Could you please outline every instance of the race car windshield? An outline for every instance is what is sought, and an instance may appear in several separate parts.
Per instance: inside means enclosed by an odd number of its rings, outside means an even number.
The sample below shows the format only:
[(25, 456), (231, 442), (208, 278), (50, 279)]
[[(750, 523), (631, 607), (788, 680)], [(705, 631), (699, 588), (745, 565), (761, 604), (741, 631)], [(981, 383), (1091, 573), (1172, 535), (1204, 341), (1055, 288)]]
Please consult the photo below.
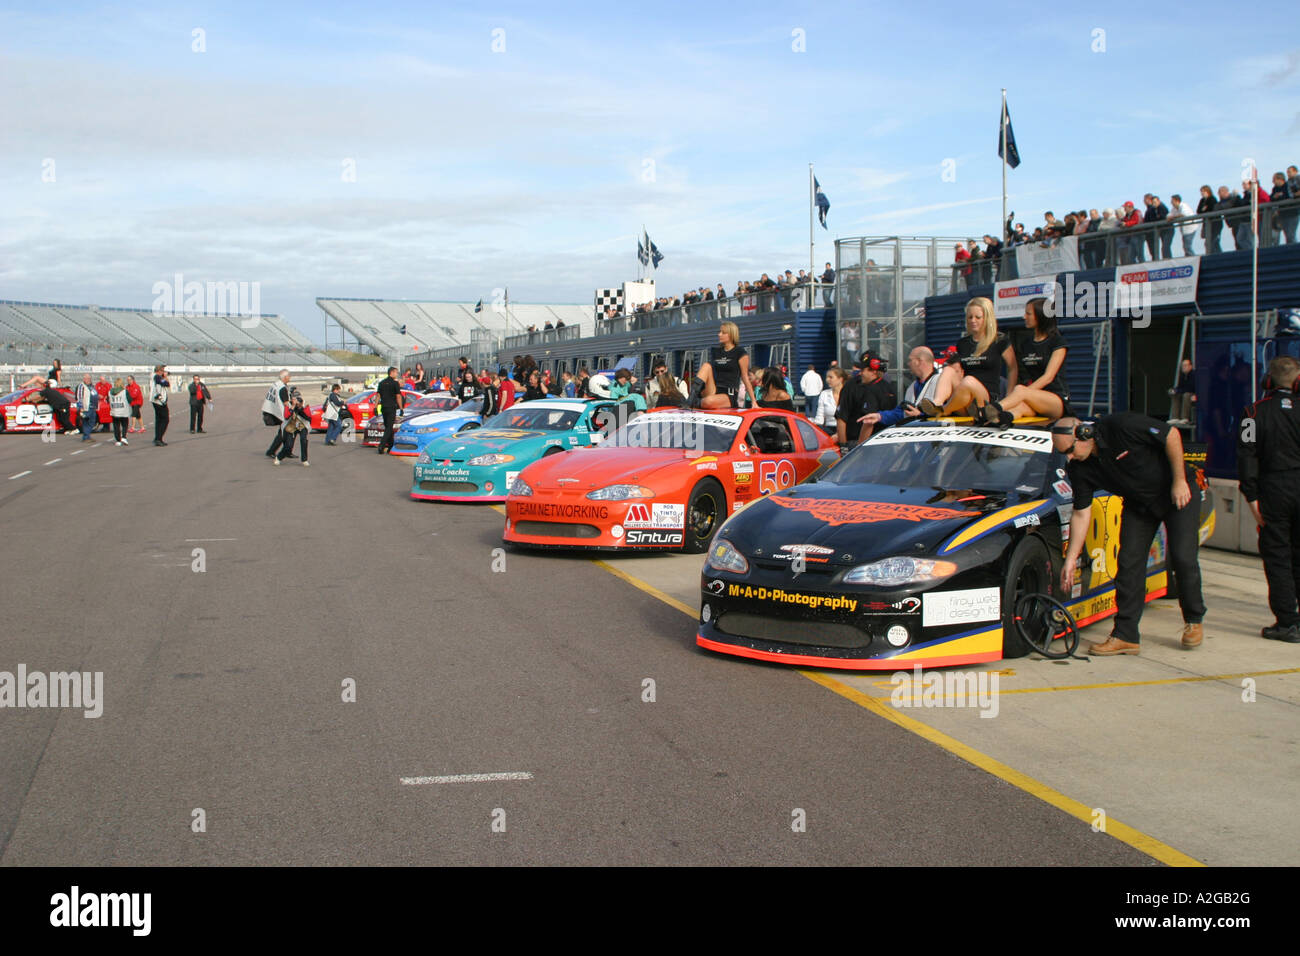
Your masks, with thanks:
[(1, 396), (0, 397), (0, 403), (8, 404), (18, 400), (24, 393), (24, 392), (20, 390)]
[(366, 402), (373, 396), (374, 392), (370, 390), (358, 394), (346, 402), (350, 405)]
[(422, 398), (411, 402), (407, 405), (410, 410), (433, 411), (445, 411), (457, 408), (460, 403), (453, 397), (438, 397), (436, 398)]
[(867, 442), (849, 454), (827, 474), (824, 480), (840, 485), (872, 484), (904, 488), (929, 488), (1007, 493), (1020, 489), (1042, 489), (1051, 455), (1015, 447), (961, 442), (920, 440), (916, 441), (882, 443)]
[(454, 404), (450, 407), (465, 413), (472, 414), (478, 414), (482, 412), (483, 398), (475, 398), (458, 405)]
[(670, 416), (660, 413), (643, 416), (617, 429), (602, 443), (607, 447), (632, 447), (687, 450), (698, 453), (724, 453), (729, 450), (738, 430), (737, 423), (729, 421), (722, 426), (685, 417)]
[(511, 428), (529, 430), (554, 431), (567, 431), (573, 429), (581, 415), (582, 409), (530, 408), (525, 405), (509, 409), (483, 423), (483, 428)]

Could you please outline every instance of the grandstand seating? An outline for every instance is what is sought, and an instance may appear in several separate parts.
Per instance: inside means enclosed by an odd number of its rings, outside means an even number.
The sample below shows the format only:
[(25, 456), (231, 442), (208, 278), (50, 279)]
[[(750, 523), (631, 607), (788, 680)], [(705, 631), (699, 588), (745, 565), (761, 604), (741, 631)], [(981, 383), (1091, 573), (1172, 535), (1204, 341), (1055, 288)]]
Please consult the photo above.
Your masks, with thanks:
[(471, 341), (471, 332), (486, 330), (499, 338), (523, 332), (529, 325), (543, 329), (547, 322), (576, 326), (584, 322), (591, 328), (591, 305), (564, 305), (510, 304), (508, 320), (504, 312), (486, 303), (480, 313), (474, 313), (474, 303), (335, 298), (318, 298), (316, 302), (326, 315), (362, 343), (381, 355), (402, 356), (417, 351), (463, 346)]
[(73, 363), (105, 365), (166, 363), (189, 365), (327, 365), (335, 362), (319, 350), (301, 333), (277, 316), (261, 315), (253, 323), (248, 317), (205, 314), (155, 313), (148, 309), (128, 309), (0, 300), (0, 364), (41, 364), (56, 356)]

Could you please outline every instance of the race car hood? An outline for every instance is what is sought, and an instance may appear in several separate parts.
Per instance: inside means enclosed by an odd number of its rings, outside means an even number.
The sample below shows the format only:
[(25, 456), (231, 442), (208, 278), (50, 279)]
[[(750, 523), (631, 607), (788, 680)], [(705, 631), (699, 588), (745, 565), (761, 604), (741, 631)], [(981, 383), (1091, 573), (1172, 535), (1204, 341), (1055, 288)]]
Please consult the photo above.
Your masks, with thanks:
[[(521, 476), (536, 490), (592, 490), (614, 484), (640, 484), (648, 482), (657, 474), (672, 467), (692, 466), (696, 462), (717, 462), (719, 457), (712, 455), (700, 455), (696, 452), (673, 449), (610, 447), (596, 446), (573, 449), (569, 455), (544, 458), (532, 464)], [(559, 479), (567, 479), (562, 487)], [(578, 479), (577, 485), (570, 481), (574, 478)]]
[(437, 438), (427, 446), (426, 451), (432, 459), (444, 459), (463, 460), (480, 455), (504, 452), (511, 453), (522, 445), (533, 444), (537, 440), (553, 439), (558, 443), (568, 433), (504, 428), (480, 429), (468, 433), (455, 434)]
[(781, 554), (783, 547), (805, 545), (829, 549), (828, 563), (850, 565), (897, 555), (921, 556), (933, 553), (959, 530), (992, 512), (1000, 502), (983, 499), (971, 501), (947, 501), (934, 489), (906, 489), (873, 485), (848, 486), (817, 482), (758, 500), (730, 518), (719, 532), (744, 554), (754, 556)]

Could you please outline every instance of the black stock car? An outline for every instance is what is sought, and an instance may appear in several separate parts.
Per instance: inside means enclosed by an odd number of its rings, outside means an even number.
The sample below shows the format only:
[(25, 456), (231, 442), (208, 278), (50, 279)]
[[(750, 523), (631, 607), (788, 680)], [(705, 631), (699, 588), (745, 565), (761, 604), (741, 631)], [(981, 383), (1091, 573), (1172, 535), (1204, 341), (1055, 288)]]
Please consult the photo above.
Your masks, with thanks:
[[(1028, 650), (1010, 622), (1017, 598), (1025, 593), (1049, 593), (1068, 606), (1081, 626), (1114, 613), (1114, 577), (1122, 502), (1117, 496), (1097, 494), (1083, 560), (1071, 594), (1059, 594), (1059, 572), (1068, 538), (1073, 499), (1062, 453), (1055, 452), (1046, 427), (980, 428), (939, 420), (886, 429), (845, 456), (820, 480), (760, 499), (728, 519), (719, 530), (704, 567), (697, 644), (710, 650), (756, 659), (831, 668), (891, 670), (976, 663), (1023, 655)], [(1147, 601), (1166, 593), (1165, 541), (1162, 528), (1147, 559)], [(1209, 491), (1201, 491), (1202, 543), (1212, 527), (1213, 507)]]

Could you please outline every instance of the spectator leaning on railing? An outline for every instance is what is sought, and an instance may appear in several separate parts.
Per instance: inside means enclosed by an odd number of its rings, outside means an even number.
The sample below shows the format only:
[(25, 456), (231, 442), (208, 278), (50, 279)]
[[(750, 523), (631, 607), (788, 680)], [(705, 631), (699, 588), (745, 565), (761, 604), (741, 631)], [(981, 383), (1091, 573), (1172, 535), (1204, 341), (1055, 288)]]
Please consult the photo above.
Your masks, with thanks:
[[(1181, 236), (1183, 255), (1188, 256), (1194, 255), (1194, 240), (1199, 228), (1197, 223), (1185, 223), (1178, 226)], [(1183, 201), (1179, 194), (1172, 194), (1171, 199), (1171, 205), (1169, 213), (1169, 220), (1175, 220), (1182, 219), (1194, 215), (1191, 207)]]
[[(1295, 244), (1297, 240), (1297, 225), (1300, 221), (1300, 209), (1293, 208), (1278, 215), (1279, 229), (1286, 244)], [(1300, 172), (1294, 164), (1287, 168), (1284, 183), (1287, 199), (1300, 199)]]

